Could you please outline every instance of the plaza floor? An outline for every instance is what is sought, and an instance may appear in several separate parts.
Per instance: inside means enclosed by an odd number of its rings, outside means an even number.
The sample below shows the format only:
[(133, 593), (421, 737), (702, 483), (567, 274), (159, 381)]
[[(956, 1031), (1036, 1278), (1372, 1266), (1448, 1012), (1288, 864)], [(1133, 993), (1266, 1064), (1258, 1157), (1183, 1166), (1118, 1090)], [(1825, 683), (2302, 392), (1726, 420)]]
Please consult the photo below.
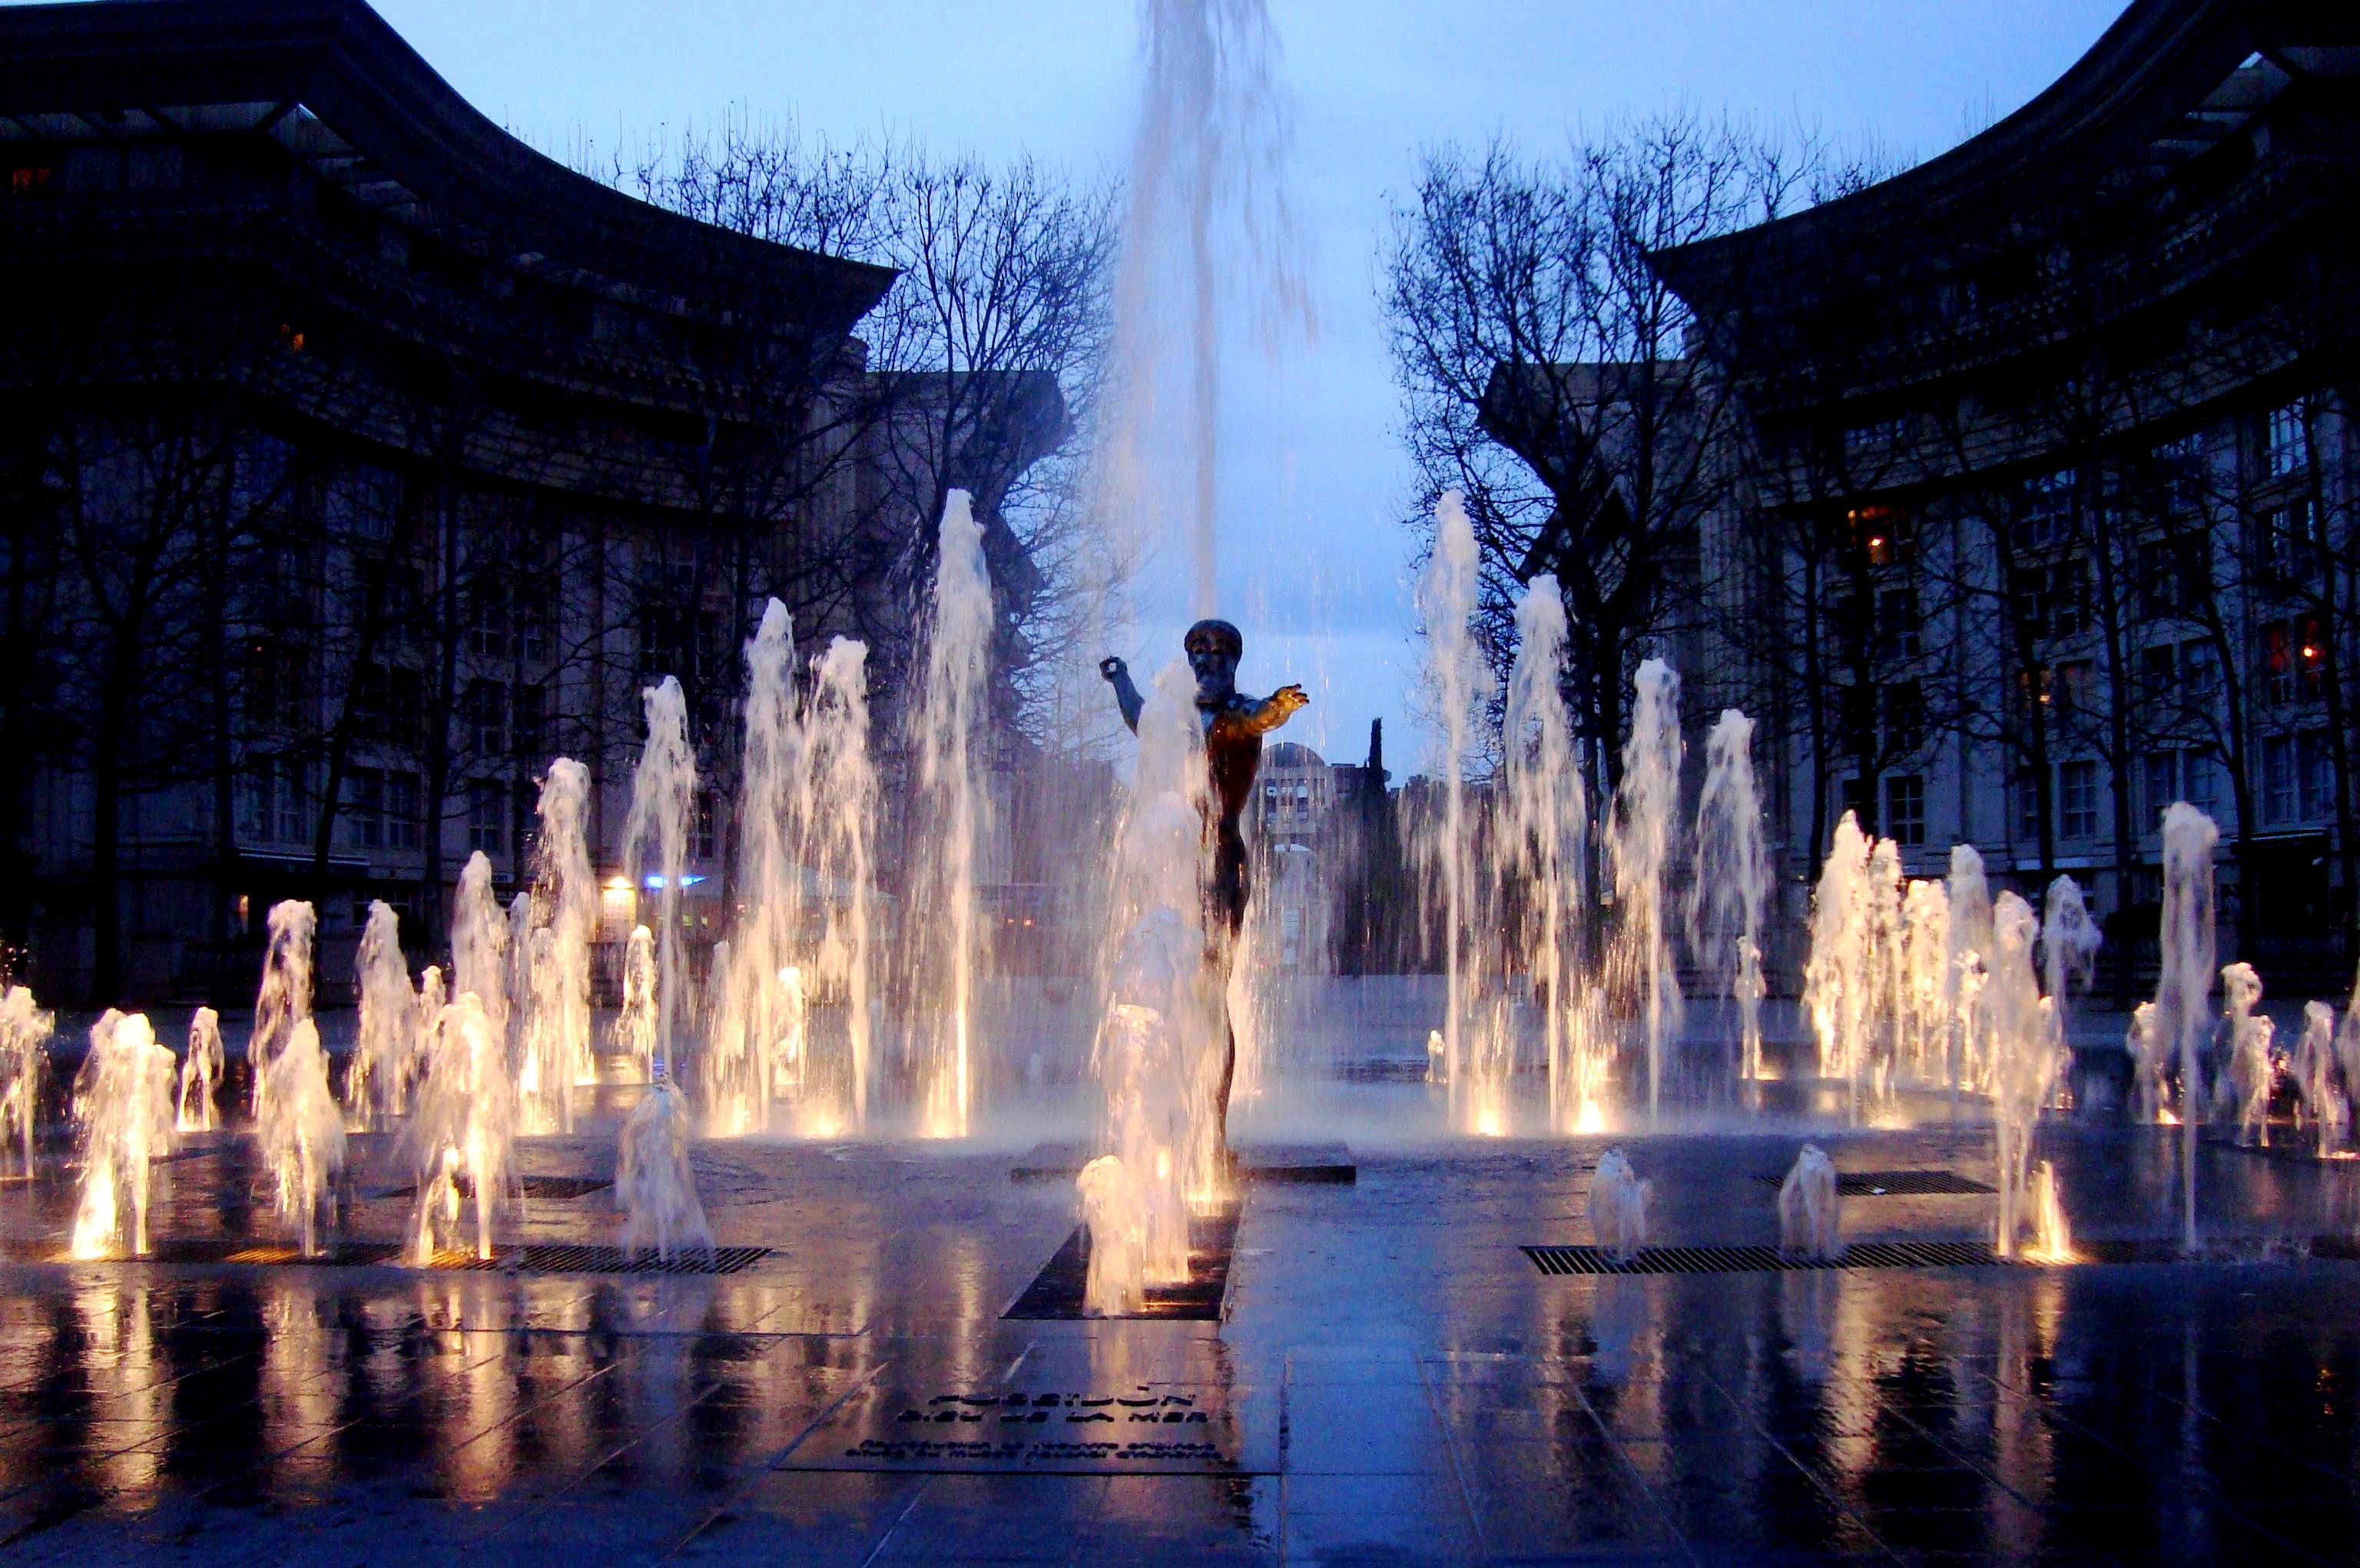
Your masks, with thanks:
[[(770, 1250), (735, 1273), (685, 1277), (291, 1263), (241, 1143), (201, 1140), (173, 1162), (153, 1263), (56, 1263), (71, 1194), (57, 1180), (0, 1188), (0, 1559), (23, 1563), (1059, 1562), (1076, 1563), (1591, 1562), (2343, 1562), (2360, 1556), (2360, 1264), (2330, 1255), (2355, 1229), (2354, 1169), (2202, 1145), (2198, 1184), (2208, 1260), (2177, 1262), (2173, 1130), (2045, 1128), (2081, 1240), (2136, 1262), (1548, 1277), (1522, 1248), (1587, 1243), (1586, 1183), (1605, 1138), (1355, 1145), (1356, 1183), (1251, 1185), (1218, 1321), (1004, 1321), (1075, 1225), (1069, 1185), (1011, 1180), (1023, 1152), (882, 1143), (702, 1145), (698, 1178), (720, 1243)], [(1802, 1135), (1774, 1128), (1619, 1138), (1654, 1188), (1654, 1239), (1688, 1245), (1775, 1241), (1775, 1186)], [(1845, 1171), (1939, 1171), (1989, 1182), (1988, 1132), (1935, 1123), (1825, 1139)], [(1972, 1191), (1847, 1199), (1848, 1240), (1984, 1237), (1995, 1199)], [(410, 1212), (389, 1143), (358, 1139), (349, 1236), (398, 1239)], [(611, 1192), (534, 1200), (503, 1246), (614, 1240)], [(528, 1175), (596, 1179), (613, 1169), (610, 1124), (521, 1146)]]

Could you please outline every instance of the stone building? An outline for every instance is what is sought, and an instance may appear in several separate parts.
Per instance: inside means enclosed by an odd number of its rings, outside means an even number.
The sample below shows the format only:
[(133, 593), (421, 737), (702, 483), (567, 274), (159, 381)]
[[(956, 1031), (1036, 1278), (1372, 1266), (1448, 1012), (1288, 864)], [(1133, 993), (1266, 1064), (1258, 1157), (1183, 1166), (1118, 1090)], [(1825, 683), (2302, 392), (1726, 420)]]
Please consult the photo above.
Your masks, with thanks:
[(2318, 0), (2136, 0), (2080, 62), (2022, 110), (1918, 169), (1779, 221), (1655, 255), (1653, 262), (1692, 307), (1701, 373), (1727, 378), (1748, 418), (1725, 456), (1738, 488), (1699, 531), (1707, 664), (1763, 722), (1756, 743), (1797, 894), (1844, 809), (1901, 845), (1911, 874), (1937, 874), (1956, 840), (1979, 845), (2000, 883), (2032, 894), (2060, 872), (2082, 882), (2131, 967), (2152, 953), (2161, 808), (2185, 798), (2221, 823), (2225, 943), (2276, 971), (2348, 975), (2355, 863), (2355, 240), (2360, 221), (2360, 10)]
[[(646, 683), (679, 677), (709, 780), (693, 848), (699, 879), (721, 872), (740, 647), (770, 596), (786, 602), (807, 648), (840, 633), (869, 641), (883, 722), (890, 722), (928, 508), (966, 473), (911, 472), (904, 378), (869, 371), (858, 324), (894, 282), (890, 270), (713, 228), (637, 201), (539, 155), (469, 106), (361, 0), (154, 0), (0, 8), (0, 927), (49, 992), (102, 1000), (246, 986), (266, 907), (285, 895), (316, 901), (331, 976), (368, 899), (395, 902), (421, 949), (432, 949), (460, 864), (484, 850), (504, 889), (527, 875), (536, 775), (555, 754), (585, 759), (596, 780), (594, 854), (614, 872)], [(952, 466), (1004, 478), (1061, 436), (1054, 385), (1011, 386), (991, 427), (1018, 447)], [(997, 577), (1022, 591), (1032, 573), (986, 482), (978, 498)]]

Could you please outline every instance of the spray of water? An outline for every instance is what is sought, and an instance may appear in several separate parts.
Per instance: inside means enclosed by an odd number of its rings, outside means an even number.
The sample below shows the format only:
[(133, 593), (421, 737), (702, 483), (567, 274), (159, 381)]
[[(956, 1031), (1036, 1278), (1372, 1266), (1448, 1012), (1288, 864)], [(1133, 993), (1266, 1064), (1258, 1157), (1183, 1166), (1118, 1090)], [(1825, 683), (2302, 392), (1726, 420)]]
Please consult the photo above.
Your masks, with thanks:
[[(1516, 607), (1518, 649), (1509, 679), (1503, 719), (1504, 829), (1494, 836), (1494, 881), (1518, 888), (1512, 944), (1542, 1014), (1552, 1125), (1570, 1129), (1601, 1116), (1594, 1092), (1606, 1065), (1594, 1055), (1606, 1042), (1579, 1025), (1580, 1007), (1589, 992), (1581, 983), (1581, 948), (1588, 802), (1561, 684), (1568, 626), (1557, 578), (1544, 574), (1531, 580)], [(1504, 1101), (1513, 1049), (1497, 1049), (1481, 1078)]]
[[(2215, 823), (2197, 808), (2182, 801), (2167, 808), (2162, 823), (2163, 896), (2159, 937), (2160, 965), (2152, 1023), (2151, 1071), (2175, 1051), (2178, 1061), (2181, 1130), (2180, 1144), (2184, 1244), (2191, 1251), (2196, 1248), (2195, 1145), (2205, 1105), (2201, 1058), (2210, 1023), (2208, 1003), (2216, 957), (2213, 855), (2220, 837)], [(2158, 1080), (2146, 1087), (2150, 1102), (2160, 1108), (2164, 1098)]]
[(953, 490), (942, 519), (925, 663), (914, 713), (918, 778), (910, 822), (911, 897), (906, 938), (912, 1016), (923, 1020), (916, 1068), (923, 1134), (930, 1137), (964, 1137), (969, 1131), (978, 1066), (975, 1030), (982, 934), (978, 892), (988, 808), (985, 774), (989, 752), (984, 685), (995, 617), (984, 556), (981, 530), (966, 491)]
[(509, 927), (493, 890), (491, 863), (484, 851), (476, 850), (465, 861), (454, 893), (451, 924), (453, 961), (449, 978), (453, 994), (475, 994), (494, 1034), (505, 1039), (508, 1025)]
[(258, 1155), (274, 1179), (279, 1216), (297, 1232), (304, 1256), (318, 1255), (322, 1225), (333, 1216), (333, 1184), (345, 1166), (346, 1140), (344, 1120), (329, 1083), (327, 1061), (315, 1024), (307, 1018), (297, 1025), (288, 1047), (274, 1057), (268, 1069), (270, 1083), (256, 1128)]
[(1781, 1185), (1777, 1201), (1782, 1255), (1830, 1262), (1841, 1255), (1838, 1176), (1830, 1157), (1817, 1145), (1805, 1145)]
[(1950, 948), (1950, 917), (1947, 883), (1935, 879), (1918, 879), (1908, 883), (1903, 897), (1903, 967), (1906, 976), (1904, 1048), (1908, 1069), (1921, 1082), (1940, 1082), (1946, 1077), (1952, 1033), (1956, 978)]
[(1622, 776), (1610, 817), (1606, 838), (1615, 889), (1617, 932), (1611, 957), (1612, 976), (1641, 1017), (1646, 1056), (1650, 1116), (1659, 1116), (1666, 1043), (1678, 1029), (1683, 1002), (1670, 943), (1667, 881), (1678, 817), (1679, 776), (1683, 747), (1678, 719), (1679, 679), (1661, 659), (1648, 659), (1636, 671), (1633, 725), (1622, 751)]
[(1984, 1082), (1986, 1052), (1978, 1021), (1983, 970), (1993, 943), (1993, 905), (1982, 856), (1972, 845), (1961, 844), (1952, 848), (1947, 888), (1949, 958), (1945, 974), (1945, 993), (1949, 1016), (1948, 1081), (1954, 1102), (1960, 1093), (1980, 1089)]
[[(0, 996), (0, 1162), (14, 1158), (18, 1175), (29, 1178), (34, 1172), (36, 1134), (41, 1083), (46, 1070), (48, 1042), (54, 1029), (54, 1016), (39, 1008), (31, 991), (23, 985), (10, 985)], [(200, 1009), (201, 1015), (211, 1016), (211, 1009)]]
[(359, 1129), (381, 1127), (403, 1112), (417, 1034), (416, 1002), (399, 938), (397, 912), (385, 901), (373, 901), (355, 956), (359, 1005), (358, 1029), (347, 1084), (347, 1096)]
[(173, 1143), (175, 1062), (170, 1050), (157, 1042), (147, 1016), (107, 1012), (91, 1031), (89, 1053), (76, 1079), (73, 1105), (82, 1173), (71, 1235), (71, 1256), (93, 1260), (119, 1255), (146, 1255), (150, 1250), (149, 1217), (155, 1162), (170, 1151)]
[(660, 1022), (657, 1002), (658, 972), (655, 940), (647, 926), (635, 926), (626, 943), (620, 1003), (614, 1025), (615, 1050), (636, 1062), (642, 1081), (652, 1084), (657, 1077), (657, 1053)]
[(2086, 990), (2093, 976), (2097, 953), (2103, 944), (2103, 935), (2077, 883), (2069, 875), (2059, 875), (2048, 890), (2041, 928), (2045, 990), (2058, 1011), (2061, 1027), (2072, 985), (2078, 984)]
[(438, 1012), (431, 1029), (409, 1137), (418, 1195), (408, 1256), (416, 1266), (432, 1265), (438, 1254), (464, 1245), (464, 1196), (472, 1195), (475, 1255), (487, 1261), (492, 1255), (494, 1215), (510, 1180), (515, 1122), (515, 1096), (504, 1047), (477, 995), (464, 992)]
[(1814, 894), (1802, 1000), (1818, 1042), (1819, 1076), (1857, 1085), (1866, 1064), (1872, 977), (1870, 931), (1870, 842), (1849, 810), (1839, 821)]
[(1629, 1262), (1648, 1244), (1647, 1210), (1652, 1184), (1638, 1178), (1626, 1154), (1620, 1147), (1607, 1150), (1601, 1158), (1589, 1192), (1589, 1214), (1597, 1247), (1614, 1262)]
[(836, 1132), (847, 1119), (854, 1129), (867, 1125), (875, 1052), (874, 829), (880, 791), (869, 745), (870, 722), (864, 643), (838, 637), (814, 663), (795, 813), (802, 842), (802, 859), (823, 905), (816, 954), (804, 967), (819, 995), (841, 999), (845, 1019), (844, 1054), (832, 1070), (816, 1064), (805, 1072), (803, 1132), (817, 1135)]
[(1766, 988), (1761, 959), (1762, 926), (1770, 872), (1760, 795), (1751, 756), (1753, 721), (1736, 709), (1725, 709), (1706, 739), (1707, 768), (1695, 821), (1695, 871), (1685, 911), (1689, 949), (1702, 970), (1738, 1004), (1740, 1071), (1745, 1079), (1757, 1078), (1761, 1066), (1760, 1003)]
[(792, 813), (803, 764), (804, 739), (797, 720), (793, 641), (788, 610), (773, 598), (745, 652), (748, 676), (735, 844), (736, 893), (740, 911), (730, 938), (727, 964), (716, 963), (715, 998), (701, 1081), (706, 1127), (722, 1136), (770, 1131), (772, 1099), (791, 1073), (800, 1078), (801, 1059), (788, 1059), (803, 1024), (799, 996), (792, 1003), (779, 977), (796, 964), (805, 877), (793, 851)]
[(634, 889), (645, 888), (650, 850), (659, 867), (655, 951), (654, 1030), (650, 1047), (651, 1077), (675, 1071), (676, 1026), (686, 978), (681, 952), (681, 896), (696, 781), (695, 757), (687, 738), (685, 697), (676, 678), (666, 674), (656, 685), (642, 690), (648, 736), (634, 775), (632, 802), (624, 829), (626, 876)]
[(2293, 1057), (2292, 1072), (2298, 1093), (2298, 1125), (2309, 1127), (2319, 1157), (2331, 1158), (2341, 1153), (2350, 1132), (2352, 1110), (2335, 1049), (2336, 1019), (2330, 1004), (2315, 1000), (2305, 1003), (2305, 1025)]

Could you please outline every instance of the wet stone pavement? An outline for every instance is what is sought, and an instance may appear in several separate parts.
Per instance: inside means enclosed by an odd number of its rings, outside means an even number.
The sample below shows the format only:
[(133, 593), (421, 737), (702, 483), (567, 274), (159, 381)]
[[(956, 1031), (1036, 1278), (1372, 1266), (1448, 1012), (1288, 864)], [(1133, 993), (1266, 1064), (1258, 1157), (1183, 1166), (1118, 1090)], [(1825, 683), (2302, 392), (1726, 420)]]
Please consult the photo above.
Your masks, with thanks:
[[(177, 1159), (156, 1233), (196, 1262), (57, 1263), (70, 1194), (49, 1180), (0, 1187), (0, 1559), (12, 1563), (2302, 1563), (2360, 1559), (2360, 1263), (2303, 1255), (2308, 1238), (2351, 1234), (2353, 1170), (2206, 1146), (2200, 1159), (2208, 1261), (1548, 1277), (1519, 1248), (1582, 1243), (1594, 1139), (1355, 1148), (1355, 1185), (1255, 1184), (1246, 1194), (1218, 1321), (1004, 1321), (1075, 1223), (1068, 1187), (1009, 1179), (1024, 1149), (950, 1153), (911, 1144), (715, 1145), (699, 1149), (699, 1177), (721, 1243), (770, 1249), (737, 1273), (681, 1277), (218, 1261), (275, 1255), (279, 1234), (235, 1139)], [(1799, 1137), (1736, 1133), (1622, 1140), (1654, 1187), (1655, 1238), (1689, 1244), (1774, 1241), (1773, 1187)], [(2164, 1238), (2175, 1223), (2169, 1132), (2043, 1130), (2081, 1238)], [(1985, 1133), (1932, 1127), (1830, 1139), (1841, 1168), (1992, 1176)], [(1847, 1200), (1849, 1240), (1983, 1236), (1994, 1198), (1939, 1192)], [(530, 1201), (515, 1243), (612, 1242), (611, 1192)], [(363, 1140), (347, 1234), (391, 1242), (407, 1223), (388, 1149)], [(609, 1139), (529, 1141), (529, 1174), (611, 1175)]]

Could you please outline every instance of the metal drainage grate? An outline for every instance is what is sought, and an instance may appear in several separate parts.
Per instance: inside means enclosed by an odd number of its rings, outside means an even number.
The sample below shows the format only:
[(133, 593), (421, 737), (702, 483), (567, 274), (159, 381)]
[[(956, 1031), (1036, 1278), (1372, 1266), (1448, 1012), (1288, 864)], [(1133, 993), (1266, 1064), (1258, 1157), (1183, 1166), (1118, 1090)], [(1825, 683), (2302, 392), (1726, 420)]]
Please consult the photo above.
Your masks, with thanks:
[(1842, 1268), (1905, 1268), (1987, 1266), (2007, 1261), (1996, 1257), (1988, 1244), (1978, 1242), (1858, 1243), (1846, 1247), (1839, 1259), (1828, 1260), (1783, 1255), (1776, 1247), (1762, 1245), (1644, 1247), (1629, 1261), (1619, 1262), (1594, 1246), (1525, 1246), (1522, 1248), (1542, 1273), (1553, 1276), (1680, 1275)]
[[(1889, 1170), (1839, 1173), (1837, 1186), (1839, 1195), (1848, 1197), (1993, 1194), (1994, 1188), (1948, 1170)], [(1775, 1188), (1784, 1185), (1784, 1174), (1758, 1174), (1753, 1179), (1758, 1183)]]
[(675, 1252), (668, 1260), (649, 1250), (635, 1255), (617, 1246), (577, 1244), (543, 1244), (499, 1250), (489, 1259), (447, 1254), (437, 1255), (435, 1267), (474, 1270), (632, 1275), (722, 1275), (738, 1272), (769, 1255), (770, 1248), (760, 1246), (725, 1246), (708, 1250), (690, 1248)]

